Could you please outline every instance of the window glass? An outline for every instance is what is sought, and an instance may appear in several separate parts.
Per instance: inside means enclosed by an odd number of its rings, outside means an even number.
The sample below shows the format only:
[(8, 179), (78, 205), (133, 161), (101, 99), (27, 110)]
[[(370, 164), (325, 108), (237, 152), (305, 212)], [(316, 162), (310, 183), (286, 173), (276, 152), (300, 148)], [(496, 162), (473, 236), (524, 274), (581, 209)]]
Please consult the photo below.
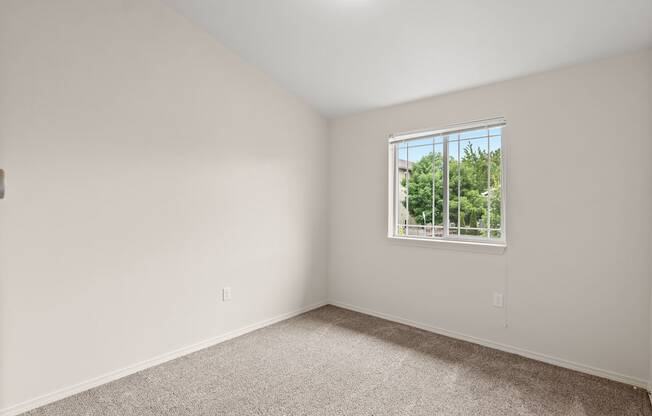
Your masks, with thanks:
[(393, 194), (394, 218), (394, 236), (439, 239), (446, 238), (472, 240), (504, 240), (502, 209), (502, 125), (482, 128), (448, 132), (401, 141), (391, 144), (394, 153), (394, 177), (396, 181)]

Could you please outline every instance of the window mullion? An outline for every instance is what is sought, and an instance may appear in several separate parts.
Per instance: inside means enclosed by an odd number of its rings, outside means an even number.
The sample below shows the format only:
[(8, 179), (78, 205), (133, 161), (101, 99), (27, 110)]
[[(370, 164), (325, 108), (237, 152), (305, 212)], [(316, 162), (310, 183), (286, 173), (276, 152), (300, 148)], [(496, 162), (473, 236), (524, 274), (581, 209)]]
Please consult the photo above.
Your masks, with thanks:
[(409, 236), (409, 218), (410, 220), (409, 203), (410, 178), (409, 151), (409, 143), (406, 143), (406, 214), (407, 216), (405, 228), (406, 236)]
[(396, 143), (393, 147), (394, 175), (393, 187), (394, 201), (394, 235), (399, 235), (400, 205), (400, 187), (399, 162), (400, 145)]
[(433, 239), (435, 236), (435, 179), (436, 175), (435, 168), (435, 137), (433, 137), (432, 142), (432, 197), (431, 220), (431, 232)]
[(457, 216), (457, 235), (460, 236), (461, 224), (461, 138), (459, 134), (457, 136), (458, 140), (457, 141), (457, 166), (458, 170), (457, 175), (457, 205), (458, 209)]
[(487, 128), (487, 189), (487, 238), (491, 239), (491, 200), (492, 196), (491, 179), (491, 161), (490, 136), (490, 132)]
[(449, 136), (445, 135), (447, 136), (443, 136), (443, 224), (444, 228), (443, 233), (443, 237), (446, 238), (449, 236), (449, 171), (448, 173), (449, 165), (448, 148), (449, 140)]

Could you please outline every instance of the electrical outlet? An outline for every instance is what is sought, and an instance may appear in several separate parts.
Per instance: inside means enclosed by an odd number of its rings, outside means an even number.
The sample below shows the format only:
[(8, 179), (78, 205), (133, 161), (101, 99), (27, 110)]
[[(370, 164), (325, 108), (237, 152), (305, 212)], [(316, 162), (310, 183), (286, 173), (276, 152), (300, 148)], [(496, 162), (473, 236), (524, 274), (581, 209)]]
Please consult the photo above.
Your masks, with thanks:
[(493, 306), (498, 308), (502, 308), (503, 306), (503, 295), (502, 293), (494, 292), (493, 295)]
[(232, 298), (232, 292), (231, 287), (224, 287), (222, 291), (222, 300), (225, 301), (230, 301)]

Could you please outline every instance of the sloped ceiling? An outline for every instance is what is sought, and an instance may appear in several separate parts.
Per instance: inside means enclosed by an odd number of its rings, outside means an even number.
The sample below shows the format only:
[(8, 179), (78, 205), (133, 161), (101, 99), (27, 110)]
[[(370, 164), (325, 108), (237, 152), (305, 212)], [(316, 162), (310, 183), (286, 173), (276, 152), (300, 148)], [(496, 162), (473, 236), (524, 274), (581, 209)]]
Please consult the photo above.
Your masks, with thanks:
[(530, 74), (610, 55), (644, 48), (652, 45), (652, 0), (293, 0), (162, 0), (167, 4), (207, 30), (223, 44), (266, 72), (285, 88), (302, 98), (327, 117), (334, 117)]

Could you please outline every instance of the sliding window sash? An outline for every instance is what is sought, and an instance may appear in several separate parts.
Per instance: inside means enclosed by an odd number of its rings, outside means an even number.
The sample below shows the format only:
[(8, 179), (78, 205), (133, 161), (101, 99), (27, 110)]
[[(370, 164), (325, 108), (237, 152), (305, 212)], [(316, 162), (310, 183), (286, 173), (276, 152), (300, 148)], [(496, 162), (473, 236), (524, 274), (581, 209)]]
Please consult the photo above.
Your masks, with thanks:
[[(495, 129), (504, 127), (507, 123), (503, 117), (498, 117), (451, 125), (441, 129), (433, 129), (401, 133), (390, 135), (388, 143), (389, 147), (388, 158), (390, 168), (388, 178), (388, 192), (390, 196), (388, 207), (388, 237), (398, 237), (401, 224), (399, 224), (400, 216), (399, 153), (399, 145), (404, 142), (426, 137), (433, 137), (433, 161), (434, 159), (434, 145), (437, 137), (441, 137), (443, 149), (443, 176), (442, 180), (443, 210), (442, 214), (443, 232), (443, 237), (435, 237), (435, 194), (434, 183), (436, 174), (433, 162), (433, 179), (432, 236), (425, 239), (438, 240), (452, 240), (490, 242), (505, 242), (505, 185), (504, 149), (501, 131), (501, 151), (500, 155), (501, 177), (501, 209), (500, 238), (492, 238), (491, 215), (491, 172), (490, 137), (487, 135), (488, 164), (487, 169), (487, 197), (488, 211), (486, 228), (487, 232), (487, 237), (479, 237), (459, 235), (461, 227), (460, 218), (461, 213), (458, 208), (457, 228), (458, 234), (450, 234), (450, 197), (449, 146), (452, 136), (458, 135), (456, 140), (459, 154), (461, 150), (461, 143), (460, 134), (470, 131)], [(409, 237), (409, 223), (405, 228), (405, 237)], [(406, 202), (409, 198), (409, 191), (406, 190)], [(409, 166), (409, 157), (406, 157), (406, 166)], [(406, 188), (409, 186), (409, 176), (407, 176)], [(458, 168), (461, 161), (458, 154)], [(458, 207), (461, 202), (458, 194)], [(406, 204), (409, 212), (409, 202)], [(410, 151), (406, 149), (406, 153)]]
[(424, 137), (437, 136), (444, 136), (449, 134), (455, 134), (484, 129), (491, 129), (506, 126), (505, 118), (499, 117), (497, 118), (483, 119), (465, 123), (454, 124), (441, 129), (432, 129), (408, 132), (398, 133), (390, 135), (389, 140), (389, 144), (416, 139)]

